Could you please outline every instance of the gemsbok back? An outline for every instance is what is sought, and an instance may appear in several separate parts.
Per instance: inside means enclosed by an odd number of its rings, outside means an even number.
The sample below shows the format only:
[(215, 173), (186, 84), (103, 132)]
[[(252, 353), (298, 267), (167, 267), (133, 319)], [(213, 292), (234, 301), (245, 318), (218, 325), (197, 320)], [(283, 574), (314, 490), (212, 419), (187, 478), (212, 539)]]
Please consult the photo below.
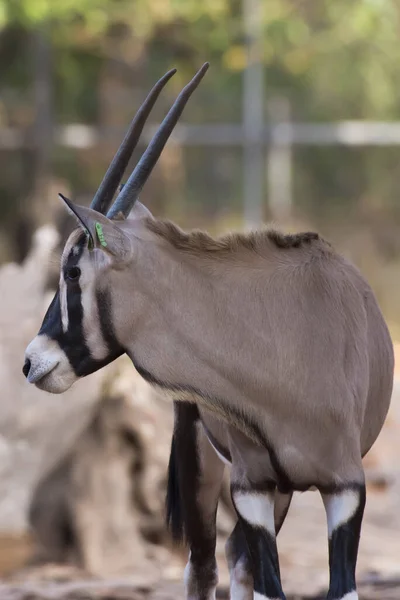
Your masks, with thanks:
[(316, 488), (322, 496), (326, 511), (329, 537), (330, 600), (357, 600), (355, 572), (366, 493), (362, 459), (376, 440), (387, 414), (392, 391), (394, 362), (391, 338), (372, 291), (358, 270), (315, 233), (284, 234), (270, 229), (228, 235), (215, 239), (200, 231), (184, 232), (171, 222), (157, 220), (137, 199), (190, 96), (208, 70), (207, 62), (180, 94), (124, 186), (118, 186), (156, 98), (175, 70), (162, 77), (139, 109), (89, 208), (78, 206), (63, 197), (79, 226), (70, 236), (62, 254), (59, 287), (37, 335), (26, 349), (23, 371), (29, 382), (50, 393), (62, 393), (78, 380), (127, 353), (139, 373), (153, 385), (166, 391), (175, 403), (175, 424), (169, 468), (168, 518), (175, 537), (185, 537), (191, 552), (185, 572), (186, 596), (191, 600), (215, 599), (217, 572), (215, 557), (217, 505), (225, 462), (230, 465), (232, 498), (238, 520), (226, 548), (231, 577), (232, 600), (285, 599), (281, 584), (276, 536), (286, 516), (293, 492)]

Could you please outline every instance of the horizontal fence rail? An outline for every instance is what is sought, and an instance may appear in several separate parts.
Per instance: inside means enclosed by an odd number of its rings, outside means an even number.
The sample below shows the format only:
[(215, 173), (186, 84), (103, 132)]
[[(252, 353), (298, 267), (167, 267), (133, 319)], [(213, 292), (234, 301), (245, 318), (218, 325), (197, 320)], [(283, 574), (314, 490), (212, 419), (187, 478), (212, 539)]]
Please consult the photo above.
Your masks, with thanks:
[[(257, 226), (262, 221), (264, 198), (264, 181), (267, 189), (267, 196), (272, 218), (277, 222), (285, 220), (290, 217), (293, 205), (292, 176), (293, 165), (292, 150), (293, 146), (331, 146), (338, 145), (352, 147), (379, 146), (400, 146), (400, 122), (344, 121), (333, 123), (324, 123), (278, 122), (274, 122), (260, 127), (261, 132), (254, 144), (254, 155), (258, 159), (245, 162), (244, 169), (247, 179), (243, 200), (244, 222), (249, 227)], [(236, 123), (194, 125), (181, 123), (177, 125), (170, 139), (170, 143), (175, 143), (187, 147), (241, 147), (245, 153), (251, 151), (253, 138), (249, 139), (247, 127)], [(52, 144), (77, 150), (90, 149), (106, 143), (118, 146), (125, 133), (125, 129), (117, 127), (95, 127), (82, 124), (70, 124), (62, 126), (54, 126), (51, 132)], [(0, 128), (0, 151), (15, 151), (24, 148), (38, 149), (38, 142), (33, 129), (24, 130), (9, 128)], [(144, 129), (140, 144), (147, 144), (158, 128), (158, 124), (152, 124)]]
[[(264, 126), (260, 138), (263, 145), (314, 145), (319, 146), (334, 145), (357, 146), (395, 146), (400, 145), (400, 122), (345, 121), (335, 123), (302, 123), (290, 122)], [(239, 124), (204, 124), (200, 125), (178, 124), (171, 136), (171, 141), (190, 146), (242, 146), (246, 141), (245, 128)], [(92, 148), (104, 142), (118, 142), (125, 135), (125, 129), (119, 128), (96, 127), (80, 124), (71, 124), (55, 127), (53, 131), (53, 141), (59, 146), (81, 149)], [(24, 147), (34, 147), (34, 139), (31, 131), (14, 128), (0, 128), (0, 150), (17, 150)], [(145, 127), (141, 142), (148, 143), (160, 124), (154, 124)]]

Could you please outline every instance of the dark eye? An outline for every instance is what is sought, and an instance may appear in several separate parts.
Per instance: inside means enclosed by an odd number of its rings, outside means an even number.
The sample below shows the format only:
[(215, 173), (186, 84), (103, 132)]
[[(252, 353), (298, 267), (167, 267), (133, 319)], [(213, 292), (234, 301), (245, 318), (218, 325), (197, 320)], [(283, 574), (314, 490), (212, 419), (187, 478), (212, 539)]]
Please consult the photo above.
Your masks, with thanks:
[(81, 271), (79, 267), (72, 267), (68, 269), (66, 273), (66, 278), (71, 281), (75, 281), (80, 278)]

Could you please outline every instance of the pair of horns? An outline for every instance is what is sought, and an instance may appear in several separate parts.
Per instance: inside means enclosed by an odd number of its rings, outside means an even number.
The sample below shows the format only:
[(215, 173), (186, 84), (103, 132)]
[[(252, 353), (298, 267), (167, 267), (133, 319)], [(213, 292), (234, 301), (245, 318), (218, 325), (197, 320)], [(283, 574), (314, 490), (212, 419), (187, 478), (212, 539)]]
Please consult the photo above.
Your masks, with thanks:
[(176, 69), (170, 70), (156, 83), (137, 112), (96, 193), (91, 204), (90, 208), (106, 215), (110, 219), (118, 217), (126, 218), (129, 214), (143, 187), (151, 173), (183, 110), (192, 93), (197, 87), (209, 67), (209, 63), (205, 63), (188, 84), (184, 87), (158, 129), (125, 185), (121, 186), (120, 191), (113, 205), (109, 209), (116, 191), (122, 179), (125, 170), (136, 146), (148, 117), (161, 91), (172, 76), (176, 73)]

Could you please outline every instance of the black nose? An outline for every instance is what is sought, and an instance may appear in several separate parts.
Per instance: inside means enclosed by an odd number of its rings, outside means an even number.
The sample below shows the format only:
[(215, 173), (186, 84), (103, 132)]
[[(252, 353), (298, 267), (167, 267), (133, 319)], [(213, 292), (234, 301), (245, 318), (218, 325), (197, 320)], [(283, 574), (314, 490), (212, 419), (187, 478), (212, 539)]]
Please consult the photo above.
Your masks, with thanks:
[(31, 361), (28, 359), (26, 359), (22, 370), (25, 377), (27, 377), (29, 373), (31, 366)]

